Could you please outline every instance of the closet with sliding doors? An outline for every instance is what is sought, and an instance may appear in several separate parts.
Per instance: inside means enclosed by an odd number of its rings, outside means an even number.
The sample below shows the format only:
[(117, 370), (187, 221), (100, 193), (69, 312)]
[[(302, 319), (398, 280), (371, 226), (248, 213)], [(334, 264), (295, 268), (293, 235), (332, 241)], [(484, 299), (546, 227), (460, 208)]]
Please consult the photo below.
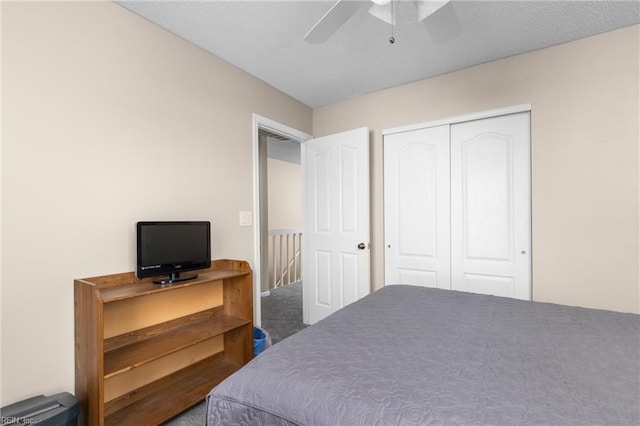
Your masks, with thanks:
[(385, 237), (385, 285), (406, 284), (487, 294), (531, 300), (531, 200), (530, 177), (530, 106), (522, 106), (392, 129), (384, 131), (384, 215)]

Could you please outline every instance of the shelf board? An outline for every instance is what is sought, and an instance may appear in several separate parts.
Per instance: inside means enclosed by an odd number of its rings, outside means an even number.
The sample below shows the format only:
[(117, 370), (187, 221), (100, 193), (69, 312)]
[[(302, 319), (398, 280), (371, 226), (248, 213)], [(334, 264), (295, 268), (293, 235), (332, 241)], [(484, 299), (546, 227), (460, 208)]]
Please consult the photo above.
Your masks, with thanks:
[(157, 326), (150, 327), (120, 336), (116, 336), (105, 341), (104, 366), (104, 375), (105, 379), (130, 370), (165, 356), (242, 326), (250, 324), (250, 320), (224, 314), (221, 306), (187, 317), (180, 318)]
[(198, 274), (198, 278), (190, 281), (182, 282), (170, 285), (159, 285), (147, 280), (126, 285), (100, 288), (100, 296), (103, 303), (109, 303), (127, 299), (170, 290), (182, 287), (187, 287), (204, 284), (213, 281), (222, 280), (239, 277), (252, 273), (248, 271), (222, 270), (215, 270), (201, 273)]
[(224, 306), (218, 306), (206, 310), (151, 326), (108, 338), (104, 340), (103, 349), (105, 353), (111, 352), (122, 347), (134, 344), (171, 331), (182, 328), (191, 324), (220, 316), (224, 314)]
[(225, 359), (223, 353), (212, 356), (127, 394), (105, 403), (105, 425), (142, 424), (158, 424), (174, 416), (187, 408), (204, 399), (209, 391), (231, 374), (240, 369), (241, 365)]

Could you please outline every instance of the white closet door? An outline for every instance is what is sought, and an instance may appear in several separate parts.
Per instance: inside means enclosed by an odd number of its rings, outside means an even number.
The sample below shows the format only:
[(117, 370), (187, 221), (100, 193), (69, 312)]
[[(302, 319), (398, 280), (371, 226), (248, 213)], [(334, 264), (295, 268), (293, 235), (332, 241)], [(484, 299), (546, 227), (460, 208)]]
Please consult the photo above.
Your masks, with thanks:
[(408, 132), (389, 135), (384, 137), (384, 164), (385, 246), (385, 284), (406, 284), (450, 289), (449, 199), (449, 125), (445, 125)]
[(451, 239), (452, 289), (531, 300), (530, 270), (530, 134), (529, 113), (527, 112), (451, 125)]

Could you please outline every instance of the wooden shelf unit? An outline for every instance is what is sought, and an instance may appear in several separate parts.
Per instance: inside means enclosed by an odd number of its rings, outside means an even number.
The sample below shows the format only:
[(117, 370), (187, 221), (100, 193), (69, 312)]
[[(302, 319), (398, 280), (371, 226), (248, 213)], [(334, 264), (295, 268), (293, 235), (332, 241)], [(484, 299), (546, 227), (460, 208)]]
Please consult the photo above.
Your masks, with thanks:
[(80, 425), (159, 424), (205, 398), (209, 390), (253, 358), (253, 324), (252, 273), (247, 261), (217, 260), (207, 269), (198, 271), (198, 278), (168, 286), (153, 284), (151, 279), (138, 279), (133, 272), (75, 280), (75, 356), (76, 396), (80, 403)]

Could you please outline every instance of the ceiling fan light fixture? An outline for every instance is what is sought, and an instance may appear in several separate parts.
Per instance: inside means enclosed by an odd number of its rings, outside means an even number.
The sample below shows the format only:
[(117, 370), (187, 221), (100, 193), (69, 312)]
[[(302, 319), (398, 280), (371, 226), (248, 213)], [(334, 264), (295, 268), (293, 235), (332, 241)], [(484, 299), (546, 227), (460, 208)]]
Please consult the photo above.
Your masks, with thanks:
[(395, 17), (392, 13), (392, 3), (388, 3), (384, 5), (375, 4), (367, 11), (372, 15), (377, 18), (391, 25), (395, 25)]

